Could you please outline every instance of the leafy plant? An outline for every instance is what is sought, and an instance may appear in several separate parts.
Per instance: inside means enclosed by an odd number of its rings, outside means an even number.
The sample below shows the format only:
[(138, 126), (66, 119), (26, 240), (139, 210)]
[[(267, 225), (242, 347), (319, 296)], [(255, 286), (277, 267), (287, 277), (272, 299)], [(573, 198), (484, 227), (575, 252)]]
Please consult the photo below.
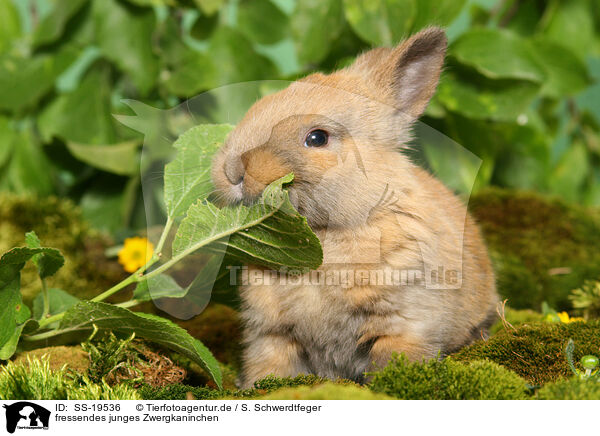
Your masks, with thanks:
[[(283, 186), (293, 180), (292, 173), (276, 181), (265, 189), (260, 199), (253, 205), (218, 208), (208, 200), (210, 180), (208, 174), (210, 155), (224, 139), (232, 126), (200, 125), (185, 133), (174, 144), (178, 154), (165, 170), (165, 201), (167, 205), (168, 217), (155, 252), (148, 262), (124, 280), (88, 301), (69, 298), (64, 291), (47, 289), (46, 280), (58, 271), (64, 260), (57, 249), (43, 247), (33, 231), (27, 235), (27, 246), (10, 250), (0, 258), (0, 303), (5, 309), (0, 316), (0, 359), (7, 359), (14, 354), (20, 340), (33, 342), (67, 334), (88, 333), (92, 331), (110, 331), (128, 336), (132, 334), (175, 351), (197, 363), (210, 375), (217, 385), (221, 388), (221, 373), (217, 362), (205, 346), (169, 320), (150, 314), (131, 311), (127, 308), (157, 297), (184, 297), (197, 280), (184, 289), (165, 273), (178, 262), (201, 249), (219, 253), (227, 252), (232, 259), (247, 260), (273, 268), (309, 269), (318, 267), (322, 260), (322, 250), (318, 239), (307, 225), (306, 220), (295, 211)], [(42, 286), (41, 312), (38, 306), (33, 317), (29, 307), (23, 304), (20, 292), (20, 271), (29, 260), (37, 266)], [(132, 284), (137, 286), (132, 299), (124, 303), (113, 305), (103, 301)], [(172, 257), (166, 261), (161, 258), (168, 233), (179, 224), (172, 245)], [(207, 277), (200, 274), (199, 285), (211, 288), (213, 283), (206, 283)], [(156, 287), (157, 293), (150, 292)]]
[(40, 359), (28, 359), (26, 364), (17, 364), (10, 362), (0, 369), (0, 400), (40, 400), (116, 400), (141, 399), (136, 391), (129, 385), (123, 384), (110, 387), (104, 380), (94, 384), (88, 377), (70, 373), (64, 367), (55, 371), (51, 370), (47, 357)]
[[(600, 68), (600, 17), (592, 0), (538, 2), (487, 0), (307, 0), (232, 0), (211, 2), (184, 0), (0, 0), (3, 15), (0, 44), (0, 189), (18, 192), (54, 193), (74, 198), (95, 227), (113, 232), (146, 226), (140, 185), (165, 163), (164, 146), (181, 133), (181, 119), (174, 113), (150, 120), (152, 133), (145, 138), (150, 151), (148, 162), (139, 167), (142, 138), (137, 132), (116, 122), (112, 114), (126, 116), (141, 112), (144, 105), (166, 110), (204, 92), (233, 83), (270, 79), (292, 79), (316, 70), (328, 71), (348, 64), (357, 55), (372, 46), (391, 45), (431, 24), (446, 27), (450, 42), (447, 66), (437, 95), (422, 120), (485, 160), (474, 188), (492, 184), (506, 187), (534, 189), (559, 195), (567, 200), (600, 205), (600, 107), (598, 103)], [(243, 111), (269, 88), (256, 85), (251, 92), (231, 93), (234, 99), (215, 99), (208, 114), (192, 109), (191, 118), (225, 123), (232, 111)], [(440, 174), (455, 172), (456, 164), (438, 155), (432, 167)], [(472, 176), (478, 168), (466, 168)]]
[(582, 310), (585, 319), (597, 318), (600, 314), (600, 281), (586, 280), (581, 287), (572, 291), (569, 297), (575, 309)]

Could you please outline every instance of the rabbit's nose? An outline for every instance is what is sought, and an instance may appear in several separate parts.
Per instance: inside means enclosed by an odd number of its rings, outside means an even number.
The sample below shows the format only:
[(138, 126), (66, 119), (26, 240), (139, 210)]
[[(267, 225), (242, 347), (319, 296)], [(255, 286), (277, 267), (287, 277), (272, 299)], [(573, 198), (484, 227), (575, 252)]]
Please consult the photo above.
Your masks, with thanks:
[(224, 171), (225, 175), (231, 184), (236, 185), (240, 184), (244, 179), (244, 175), (245, 171), (243, 163), (240, 158), (235, 158), (226, 160), (224, 164)]

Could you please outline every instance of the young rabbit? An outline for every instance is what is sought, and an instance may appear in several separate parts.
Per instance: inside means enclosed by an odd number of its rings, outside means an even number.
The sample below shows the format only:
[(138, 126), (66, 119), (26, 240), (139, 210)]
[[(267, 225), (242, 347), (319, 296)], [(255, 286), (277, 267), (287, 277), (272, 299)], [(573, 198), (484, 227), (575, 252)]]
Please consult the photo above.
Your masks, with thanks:
[(324, 245), (324, 264), (316, 271), (297, 278), (280, 273), (276, 280), (244, 284), (240, 287), (245, 348), (241, 384), (246, 388), (265, 375), (290, 376), (305, 373), (363, 381), (365, 372), (384, 366), (393, 352), (405, 353), (413, 361), (445, 355), (485, 335), (494, 318), (497, 301), (493, 271), (480, 232), (461, 201), (438, 180), (414, 164), (402, 153), (402, 147), (409, 141), (411, 124), (421, 115), (437, 86), (447, 45), (443, 30), (429, 27), (394, 48), (378, 48), (360, 55), (351, 66), (328, 75), (312, 74), (281, 91), (257, 101), (229, 136), (213, 162), (213, 179), (218, 192), (227, 203), (248, 202), (256, 198), (269, 183), (292, 171), (296, 177), (289, 188), (290, 198)]

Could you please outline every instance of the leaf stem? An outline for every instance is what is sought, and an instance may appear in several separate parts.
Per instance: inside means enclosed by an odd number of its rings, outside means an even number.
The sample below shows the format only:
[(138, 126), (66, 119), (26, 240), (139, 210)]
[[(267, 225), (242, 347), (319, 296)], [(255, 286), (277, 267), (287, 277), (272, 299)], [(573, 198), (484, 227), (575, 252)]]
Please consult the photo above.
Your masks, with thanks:
[(50, 307), (50, 303), (47, 286), (45, 278), (41, 278), (42, 290), (43, 302), (43, 306), (42, 319), (44, 319), (48, 316)]
[(243, 226), (236, 228), (234, 227), (205, 239), (189, 247), (173, 257), (159, 267), (139, 279), (141, 280), (146, 280), (162, 273), (172, 267), (176, 263), (185, 257), (203, 247), (237, 232), (242, 228), (251, 227), (260, 223), (275, 214), (281, 205), (279, 207), (275, 208), (270, 212), (253, 221), (247, 223)]
[(156, 247), (156, 252), (159, 256), (162, 254), (162, 250), (169, 233), (174, 222), (173, 218), (169, 216), (167, 219), (166, 223), (158, 243)]
[(26, 335), (22, 336), (22, 339), (26, 341), (35, 341), (47, 339), (65, 333), (65, 331), (63, 330), (51, 330), (49, 331), (33, 335)]
[(124, 280), (109, 289), (101, 294), (91, 299), (92, 302), (99, 302), (103, 301), (114, 294), (121, 290), (130, 284), (136, 282), (136, 276), (138, 273), (137, 271), (131, 275)]
[[(161, 256), (161, 252), (174, 221), (170, 216), (166, 223), (156, 248), (156, 252), (146, 264), (122, 281), (99, 295), (90, 300), (94, 302), (101, 302), (118, 292), (132, 283), (136, 283), (148, 279), (143, 274), (148, 268), (157, 262)], [(44, 292), (44, 309), (43, 316), (39, 323), (39, 329), (52, 323), (59, 321), (63, 318), (65, 312), (59, 313), (47, 318), (49, 311), (49, 300), (44, 280), (42, 278), (42, 289)], [(132, 300), (128, 302), (119, 304), (122, 307), (130, 307), (140, 303), (136, 300)], [(39, 337), (41, 339), (52, 336), (40, 336), (51, 332), (47, 332), (37, 335), (28, 336), (29, 340)]]

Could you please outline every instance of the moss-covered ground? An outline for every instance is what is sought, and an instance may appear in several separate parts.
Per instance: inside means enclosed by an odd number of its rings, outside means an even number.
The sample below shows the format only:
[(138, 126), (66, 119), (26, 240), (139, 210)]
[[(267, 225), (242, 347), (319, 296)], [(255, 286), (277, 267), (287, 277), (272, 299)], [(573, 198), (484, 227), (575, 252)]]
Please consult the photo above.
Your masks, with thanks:
[[(499, 293), (508, 300), (505, 307), (499, 307), (502, 319), (491, 328), (491, 337), (473, 344), (444, 359), (410, 363), (401, 355), (394, 356), (387, 366), (369, 375), (364, 386), (345, 380), (328, 380), (312, 375), (303, 375), (293, 378), (266, 377), (250, 389), (240, 390), (235, 386), (240, 364), (240, 322), (236, 311), (224, 305), (211, 304), (199, 315), (188, 321), (174, 320), (209, 348), (222, 365), (224, 390), (218, 390), (199, 366), (183, 357), (135, 339), (107, 336), (88, 343), (42, 348), (18, 353), (11, 362), (0, 363), (0, 399), (130, 398), (135, 399), (463, 399), (600, 399), (600, 384), (593, 378), (585, 380), (573, 374), (564, 349), (570, 340), (574, 342), (573, 364), (580, 371), (579, 358), (589, 354), (600, 356), (600, 320), (571, 321), (566, 313), (542, 313), (543, 306), (581, 317), (586, 308), (574, 307), (569, 295), (586, 281), (600, 278), (600, 213), (529, 193), (519, 193), (490, 189), (474, 195), (469, 207), (480, 223), (496, 269)], [(80, 297), (86, 297), (119, 280), (124, 275), (118, 264), (103, 255), (111, 241), (88, 227), (81, 219), (79, 211), (69, 202), (51, 198), (13, 197), (0, 194), (0, 252), (23, 243), (22, 234), (33, 229), (46, 245), (58, 247), (66, 255), (67, 265), (57, 280), (56, 286), (72, 290)], [(24, 273), (26, 298), (29, 302), (40, 289), (32, 269)], [(600, 306), (600, 297), (590, 294), (587, 299), (592, 307)], [(158, 312), (151, 304), (136, 309)]]

